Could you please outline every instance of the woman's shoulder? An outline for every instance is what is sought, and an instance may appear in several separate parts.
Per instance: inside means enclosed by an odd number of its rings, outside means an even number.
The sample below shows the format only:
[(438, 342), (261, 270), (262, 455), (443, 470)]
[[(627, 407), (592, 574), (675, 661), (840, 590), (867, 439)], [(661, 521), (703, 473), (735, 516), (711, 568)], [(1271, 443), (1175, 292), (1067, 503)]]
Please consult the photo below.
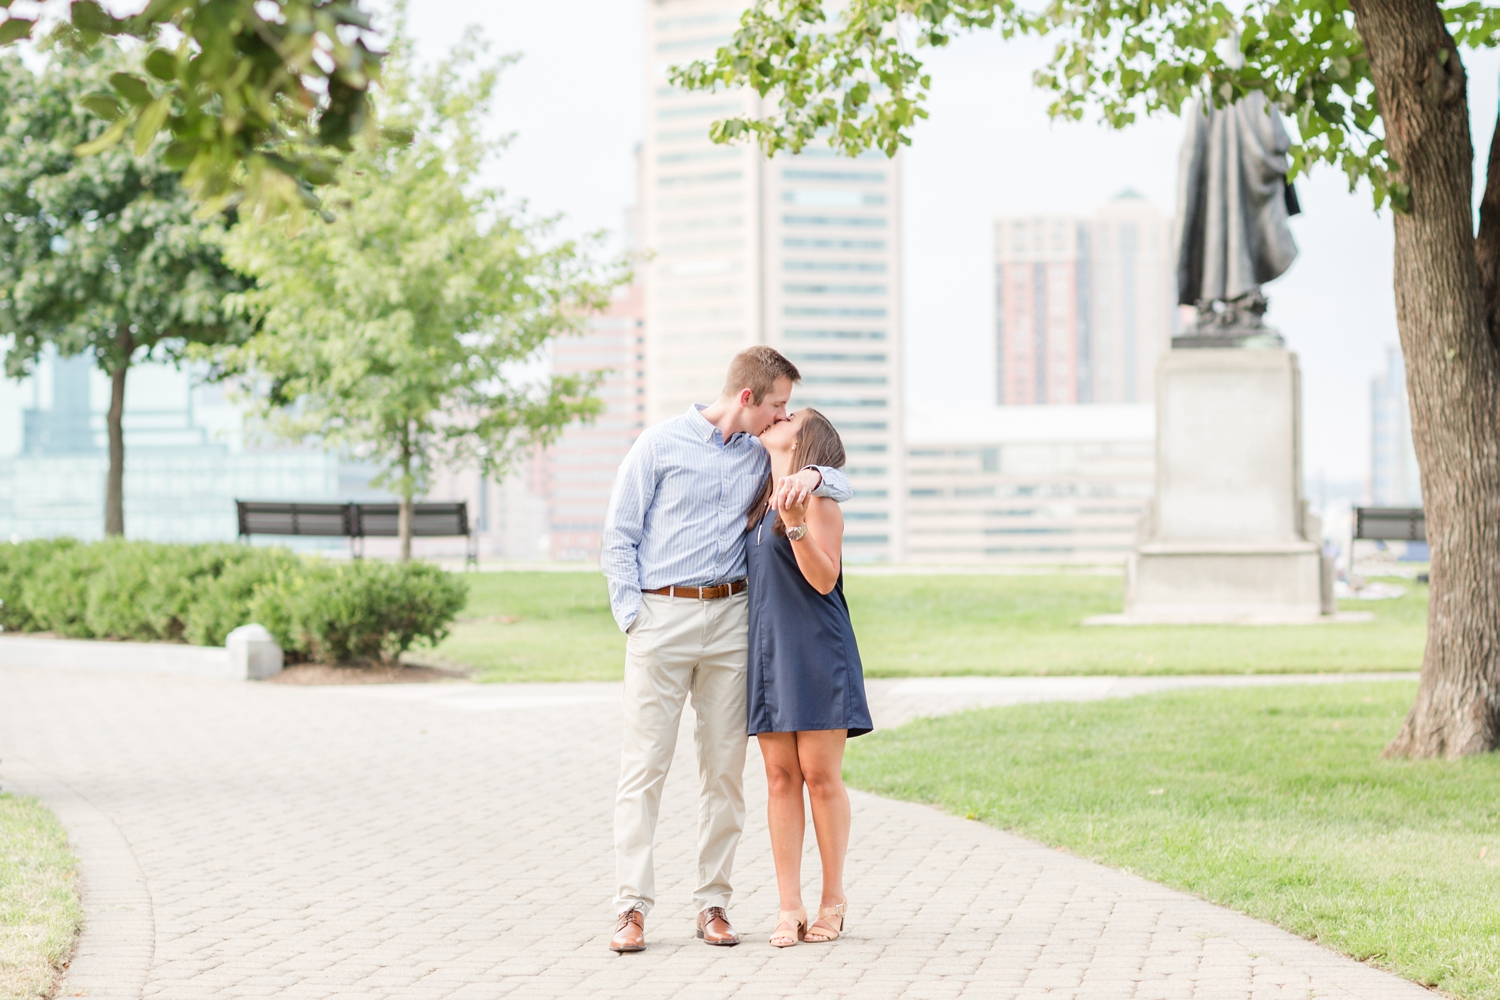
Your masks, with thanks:
[(809, 515), (827, 519), (836, 518), (842, 522), (842, 515), (841, 506), (839, 502), (830, 498), (818, 496), (810, 496), (808, 502), (807, 510)]

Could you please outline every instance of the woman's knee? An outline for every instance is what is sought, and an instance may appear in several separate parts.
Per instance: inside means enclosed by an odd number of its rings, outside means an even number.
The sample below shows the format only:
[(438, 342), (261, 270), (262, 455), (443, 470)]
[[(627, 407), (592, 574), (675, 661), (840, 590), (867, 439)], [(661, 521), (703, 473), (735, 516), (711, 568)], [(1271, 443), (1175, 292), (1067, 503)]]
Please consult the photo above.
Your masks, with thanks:
[(803, 778), (801, 773), (791, 768), (774, 763), (768, 762), (766, 768), (768, 791), (771, 796), (781, 796), (796, 795), (800, 797)]
[(816, 765), (811, 768), (804, 765), (802, 769), (802, 775), (807, 787), (809, 795), (816, 797), (835, 796), (843, 794), (844, 788), (840, 768), (833, 766)]

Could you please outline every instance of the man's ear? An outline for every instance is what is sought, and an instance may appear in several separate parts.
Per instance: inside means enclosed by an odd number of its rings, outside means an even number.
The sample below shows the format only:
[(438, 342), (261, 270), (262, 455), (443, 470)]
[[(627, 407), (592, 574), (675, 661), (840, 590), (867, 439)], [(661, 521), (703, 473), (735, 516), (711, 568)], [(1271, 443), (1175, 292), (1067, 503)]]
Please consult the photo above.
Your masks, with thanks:
[(738, 396), (739, 405), (742, 407), (748, 407), (752, 405), (753, 395), (753, 390), (749, 388), (743, 388)]

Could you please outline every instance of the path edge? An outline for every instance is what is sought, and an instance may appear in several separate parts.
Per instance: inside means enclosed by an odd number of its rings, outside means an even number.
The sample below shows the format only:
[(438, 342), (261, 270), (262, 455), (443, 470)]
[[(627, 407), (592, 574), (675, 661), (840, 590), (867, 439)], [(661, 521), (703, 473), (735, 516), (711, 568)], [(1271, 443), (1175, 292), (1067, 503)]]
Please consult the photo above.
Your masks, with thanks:
[(35, 797), (55, 814), (68, 836), (69, 846), (78, 860), (77, 884), (84, 915), (72, 958), (65, 969), (58, 996), (82, 995), (97, 1000), (141, 1000), (154, 955), (155, 937), (154, 911), (147, 883), (133, 849), (114, 821), (87, 799), (50, 774), (12, 752), (0, 759), (0, 773), (17, 792)]
[(955, 834), (974, 836), (976, 826), (981, 837), (994, 838), (1009, 857), (1031, 863), (1040, 870), (1061, 869), (1082, 883), (1091, 883), (1130, 901), (1150, 905), (1166, 899), (1195, 904), (1201, 918), (1201, 929), (1210, 936), (1228, 938), (1256, 956), (1274, 957), (1362, 1000), (1414, 1000), (1446, 995), (1384, 967), (1368, 963), (1290, 930), (1203, 897), (1078, 855), (978, 821), (964, 819), (933, 804), (896, 799), (852, 787), (847, 789), (854, 803), (929, 819), (935, 814), (954, 827)]

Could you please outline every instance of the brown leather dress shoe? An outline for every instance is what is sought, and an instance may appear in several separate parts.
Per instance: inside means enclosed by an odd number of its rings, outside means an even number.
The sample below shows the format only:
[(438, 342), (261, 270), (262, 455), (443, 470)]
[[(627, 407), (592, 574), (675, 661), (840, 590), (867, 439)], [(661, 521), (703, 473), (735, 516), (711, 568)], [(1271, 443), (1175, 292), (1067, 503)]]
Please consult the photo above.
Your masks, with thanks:
[(618, 953), (637, 952), (645, 950), (644, 923), (644, 914), (638, 909), (630, 909), (619, 914), (615, 933), (609, 944), (610, 949)]
[(740, 943), (740, 938), (729, 923), (725, 909), (717, 905), (705, 909), (698, 915), (696, 936), (710, 945), (721, 946), (733, 946)]

